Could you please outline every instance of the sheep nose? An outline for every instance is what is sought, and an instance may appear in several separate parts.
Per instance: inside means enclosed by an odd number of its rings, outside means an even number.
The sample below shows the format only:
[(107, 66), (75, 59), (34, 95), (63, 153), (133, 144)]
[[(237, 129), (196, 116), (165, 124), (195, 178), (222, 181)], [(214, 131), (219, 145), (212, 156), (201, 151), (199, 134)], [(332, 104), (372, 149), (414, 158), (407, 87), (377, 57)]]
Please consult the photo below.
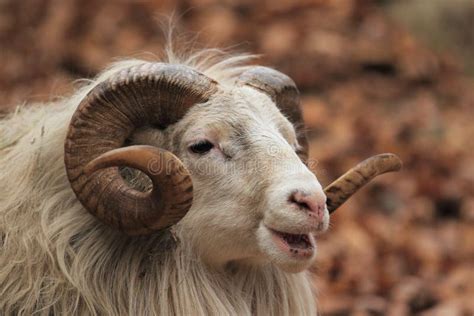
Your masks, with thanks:
[(324, 216), (326, 205), (326, 197), (323, 192), (309, 193), (304, 192), (297, 190), (292, 192), (289, 198), (289, 202), (297, 207), (297, 208), (306, 212), (311, 216), (316, 218), (317, 221), (322, 221)]

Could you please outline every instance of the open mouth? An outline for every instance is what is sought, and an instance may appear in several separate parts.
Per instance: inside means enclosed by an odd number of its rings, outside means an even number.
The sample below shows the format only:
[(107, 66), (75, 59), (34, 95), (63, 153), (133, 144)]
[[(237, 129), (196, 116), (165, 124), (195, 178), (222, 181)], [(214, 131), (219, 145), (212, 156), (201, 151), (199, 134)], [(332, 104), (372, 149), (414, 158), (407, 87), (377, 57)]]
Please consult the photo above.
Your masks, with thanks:
[(273, 229), (269, 229), (272, 234), (272, 238), (275, 244), (284, 252), (294, 257), (304, 259), (313, 256), (315, 246), (313, 237), (308, 234), (294, 234), (278, 231)]

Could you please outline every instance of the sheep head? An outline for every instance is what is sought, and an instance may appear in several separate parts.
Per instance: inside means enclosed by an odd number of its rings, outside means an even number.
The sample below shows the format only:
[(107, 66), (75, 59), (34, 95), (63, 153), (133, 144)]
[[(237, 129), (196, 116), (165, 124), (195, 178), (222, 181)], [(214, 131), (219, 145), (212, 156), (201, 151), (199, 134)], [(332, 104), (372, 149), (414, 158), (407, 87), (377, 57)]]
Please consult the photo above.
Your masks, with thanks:
[[(185, 238), (200, 254), (204, 260), (212, 264), (235, 262), (258, 263), (272, 262), (287, 271), (296, 272), (305, 269), (313, 262), (315, 255), (314, 235), (326, 230), (329, 223), (329, 214), (372, 177), (387, 169), (364, 165), (335, 182), (326, 192), (329, 198), (327, 206), (325, 193), (315, 176), (305, 165), (308, 147), (299, 106), (299, 93), (293, 81), (286, 75), (266, 67), (251, 67), (240, 75), (233, 86), (224, 86), (187, 66), (159, 63), (145, 63), (122, 71), (94, 88), (81, 103), (73, 116), (65, 144), (65, 161), (68, 177), (74, 192), (86, 209), (104, 223), (130, 235), (145, 235), (173, 226), (181, 238)], [(118, 167), (125, 166), (140, 170), (153, 182), (149, 190), (141, 191), (134, 188), (122, 177)]]

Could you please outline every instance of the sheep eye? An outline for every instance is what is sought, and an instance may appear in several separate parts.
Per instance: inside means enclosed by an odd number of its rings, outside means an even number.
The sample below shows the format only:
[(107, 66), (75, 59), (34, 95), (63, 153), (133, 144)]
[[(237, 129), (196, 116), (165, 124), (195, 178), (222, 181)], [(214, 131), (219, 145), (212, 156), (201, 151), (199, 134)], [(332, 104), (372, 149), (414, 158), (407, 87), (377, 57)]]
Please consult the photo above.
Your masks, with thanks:
[(214, 146), (212, 143), (206, 140), (204, 140), (190, 146), (189, 148), (191, 152), (198, 154), (205, 154), (211, 150)]

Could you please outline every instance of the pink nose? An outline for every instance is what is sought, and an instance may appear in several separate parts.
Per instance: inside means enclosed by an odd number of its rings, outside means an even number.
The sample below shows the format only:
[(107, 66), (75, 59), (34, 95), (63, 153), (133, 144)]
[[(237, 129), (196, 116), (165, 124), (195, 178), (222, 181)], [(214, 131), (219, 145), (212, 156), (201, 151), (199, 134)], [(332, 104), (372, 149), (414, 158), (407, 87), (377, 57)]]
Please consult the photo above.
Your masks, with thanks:
[(290, 195), (289, 202), (295, 205), (300, 209), (307, 212), (310, 216), (315, 217), (319, 221), (323, 220), (324, 213), (326, 205), (326, 196), (322, 192), (320, 193), (308, 194), (298, 190), (296, 190)]

